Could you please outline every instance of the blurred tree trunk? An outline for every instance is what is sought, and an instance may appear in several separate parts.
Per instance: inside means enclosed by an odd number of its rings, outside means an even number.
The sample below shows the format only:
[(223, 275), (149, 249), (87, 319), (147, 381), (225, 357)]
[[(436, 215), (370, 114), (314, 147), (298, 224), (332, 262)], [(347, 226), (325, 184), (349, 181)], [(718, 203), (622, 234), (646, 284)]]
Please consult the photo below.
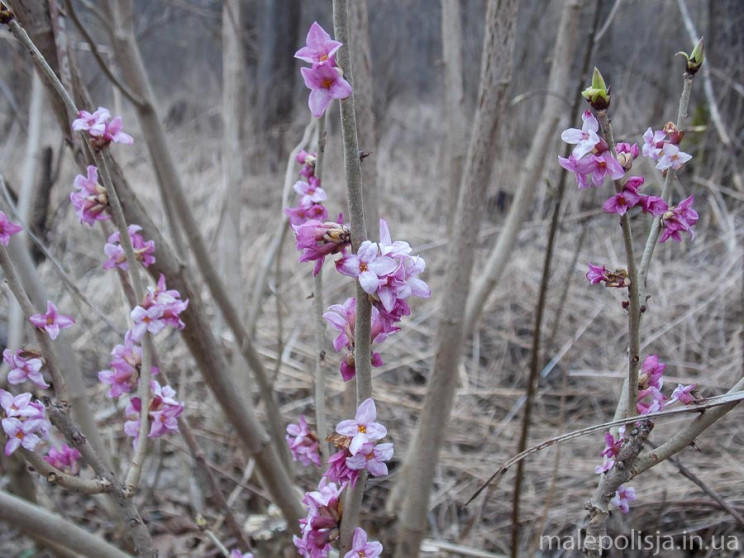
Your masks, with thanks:
[(266, 0), (258, 73), (258, 87), (256, 119), (256, 130), (259, 135), (258, 139), (266, 150), (263, 154), (271, 171), (276, 170), (278, 164), (285, 159), (284, 144), (284, 134), (291, 121), (293, 105), (293, 90), (297, 71), (294, 57), (297, 47), (301, 9), (300, 0)]
[(368, 239), (378, 240), (379, 202), (378, 173), (376, 152), (378, 145), (377, 125), (373, 108), (373, 79), (368, 17), (368, 5), (366, 0), (355, 0), (349, 3), (350, 49), (357, 125), (359, 146), (360, 150), (371, 154), (370, 158), (365, 158), (362, 162), (364, 207)]
[(484, 210), (485, 189), (493, 166), (493, 152), (499, 137), (498, 132), (505, 110), (507, 89), (511, 79), (518, 0), (492, 0), (488, 3), (477, 108), (465, 171), (462, 178), (453, 236), (449, 244), (448, 261), (434, 351), (435, 356), (430, 375), (423, 409), (400, 476), (389, 501), (390, 506), (402, 505), (399, 521), (399, 535), (395, 553), (396, 558), (416, 558), (419, 554), (419, 546), (426, 529), (430, 490), (441, 446), (445, 437), (457, 379), (456, 372), (461, 355), (464, 338), (463, 320), (475, 255), (477, 233)]
[(510, 259), (519, 232), (530, 208), (541, 179), (551, 145), (554, 141), (559, 118), (568, 109), (562, 100), (568, 96), (570, 70), (576, 47), (581, 0), (565, 0), (553, 51), (553, 59), (547, 83), (549, 94), (544, 96), (540, 121), (528, 154), (524, 163), (516, 191), (516, 196), (511, 206), (502, 231), (468, 298), (465, 319), (465, 330), (466, 336), (472, 332), (490, 294), (497, 284)]
[(459, 0), (441, 0), (442, 13), (441, 20), (442, 50), (444, 66), (444, 83), (446, 99), (447, 130), (446, 151), (443, 161), (445, 169), (443, 174), (448, 179), (448, 193), (447, 214), (448, 236), (451, 236), (457, 204), (462, 171), (466, 155), (466, 130), (462, 65), (460, 4)]

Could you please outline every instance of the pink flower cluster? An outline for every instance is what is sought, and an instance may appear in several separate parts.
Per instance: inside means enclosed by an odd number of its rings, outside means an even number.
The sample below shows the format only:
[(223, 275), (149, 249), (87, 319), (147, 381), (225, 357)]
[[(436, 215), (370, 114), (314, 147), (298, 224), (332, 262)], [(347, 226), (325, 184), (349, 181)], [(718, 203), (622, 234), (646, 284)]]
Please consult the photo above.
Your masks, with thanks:
[[(188, 300), (182, 300), (179, 291), (167, 288), (165, 277), (161, 274), (155, 287), (149, 286), (143, 301), (131, 311), (133, 326), (125, 335), (124, 344), (118, 345), (113, 349), (109, 369), (98, 372), (99, 381), (110, 386), (107, 396), (115, 399), (126, 393), (135, 392), (138, 385), (142, 363), (142, 349), (139, 344), (147, 331), (154, 335), (169, 326), (182, 330), (185, 326), (179, 315), (188, 307)], [(150, 386), (153, 391), (149, 410), (150, 424), (150, 437), (157, 437), (177, 430), (177, 418), (183, 410), (183, 405), (175, 400), (175, 391), (169, 386), (162, 386), (152, 379)], [(137, 439), (141, 401), (139, 397), (132, 397), (127, 405), (125, 413), (130, 420), (125, 423), (125, 433)], [(151, 375), (157, 375), (159, 371), (156, 366), (151, 368)]]
[(311, 463), (320, 466), (321, 464), (321, 458), (319, 452), (319, 444), (316, 433), (310, 430), (309, 431), (305, 416), (300, 416), (299, 424), (289, 424), (286, 429), (287, 433), (285, 437), (295, 461), (301, 462), (303, 466), (308, 467)]
[[(369, 398), (360, 404), (354, 419), (341, 421), (336, 427), (336, 434), (330, 438), (339, 451), (328, 459), (329, 467), (319, 484), (318, 490), (306, 493), (302, 501), (307, 507), (308, 515), (300, 521), (302, 536), (293, 539), (300, 555), (313, 558), (323, 558), (329, 555), (332, 543), (338, 538), (342, 511), (340, 505), (342, 492), (346, 487), (355, 485), (361, 472), (366, 469), (372, 476), (385, 476), (388, 472), (386, 462), (393, 457), (393, 443), (377, 443), (387, 435), (387, 428), (376, 421), (376, 408), (373, 400)], [(361, 528), (356, 529), (351, 550), (344, 556), (351, 558), (359, 556), (377, 557), (383, 549), (379, 542), (367, 542), (367, 535)], [(291, 446), (292, 442), (287, 436)]]
[(71, 327), (75, 322), (74, 318), (60, 314), (56, 306), (51, 301), (47, 301), (46, 314), (35, 314), (29, 317), (29, 321), (36, 327), (45, 331), (52, 340), (56, 339), (61, 329), (65, 329)]
[(656, 169), (663, 171), (670, 169), (678, 170), (693, 157), (681, 151), (678, 146), (683, 136), (677, 129), (674, 123), (670, 122), (665, 125), (663, 129), (654, 131), (650, 126), (643, 135), (644, 143), (642, 147), (642, 154), (657, 162)]
[(72, 475), (77, 475), (80, 471), (80, 464), (78, 461), (80, 458), (80, 452), (75, 448), (71, 447), (64, 443), (59, 450), (52, 446), (44, 458), (45, 461), (59, 470)]
[(586, 110), (582, 115), (583, 123), (582, 129), (569, 128), (561, 134), (561, 139), (565, 142), (576, 146), (568, 158), (559, 157), (559, 164), (565, 169), (575, 174), (580, 189), (584, 189), (590, 186), (601, 187), (607, 175), (613, 180), (620, 180), (625, 174), (625, 170), (620, 162), (612, 155), (605, 140), (598, 136), (599, 125), (597, 120), (590, 110)]
[[(136, 344), (132, 338), (132, 331), (128, 330), (125, 336), (124, 344), (119, 344), (112, 350), (111, 354), (114, 358), (109, 363), (109, 369), (98, 372), (98, 377), (101, 382), (111, 386), (107, 394), (109, 398), (116, 399), (125, 393), (129, 393), (135, 390), (137, 386), (142, 362), (142, 349), (140, 345)], [(158, 367), (152, 367), (151, 372), (153, 376), (159, 373)]]
[(0, 244), (7, 247), (9, 243), (11, 236), (17, 234), (23, 230), (23, 227), (10, 221), (6, 214), (2, 211), (0, 211)]
[[(427, 299), (430, 295), (430, 290), (427, 284), (417, 276), (425, 270), (425, 261), (420, 257), (411, 255), (412, 250), (408, 243), (401, 241), (393, 242), (386, 222), (380, 218), (380, 242), (363, 241), (356, 254), (343, 253), (341, 258), (335, 262), (336, 268), (342, 274), (357, 278), (373, 304), (371, 340), (380, 343), (389, 335), (400, 330), (396, 324), (405, 316), (410, 315), (410, 309), (406, 301), (411, 295)], [(341, 364), (341, 374), (345, 381), (351, 379), (355, 375), (354, 358), (354, 343), (355, 299), (349, 299), (342, 305), (332, 305), (323, 316), (333, 328), (341, 333), (334, 341), (334, 348), (339, 352), (346, 347), (347, 353)], [(380, 366), (383, 362), (377, 353), (372, 354), (372, 365)]]
[[(570, 128), (561, 133), (562, 141), (575, 146), (569, 158), (559, 157), (559, 165), (575, 175), (580, 189), (588, 188), (591, 184), (599, 188), (607, 176), (616, 181), (622, 180), (639, 154), (639, 145), (621, 142), (616, 145), (617, 157), (613, 157), (605, 140), (598, 135), (599, 125), (595, 116), (588, 110), (582, 114), (583, 124), (582, 129)], [(694, 238), (692, 227), (698, 220), (698, 214), (691, 207), (694, 198), (690, 196), (671, 209), (665, 200), (657, 196), (642, 194), (640, 190), (644, 183), (644, 177), (630, 176), (623, 180), (621, 190), (603, 203), (603, 211), (624, 216), (633, 207), (640, 207), (643, 212), (661, 218), (663, 230), (658, 242), (666, 242), (669, 238), (681, 242), (681, 232), (687, 231)], [(668, 123), (663, 130), (655, 131), (649, 128), (643, 136), (642, 154), (656, 161), (659, 170), (678, 169), (692, 157), (680, 151), (677, 145), (683, 136), (673, 123)]]
[(302, 150), (296, 155), (296, 161), (301, 165), (300, 176), (306, 180), (301, 180), (294, 184), (294, 190), (301, 196), (297, 207), (284, 209), (285, 213), (293, 226), (298, 226), (309, 220), (322, 221), (328, 219), (328, 212), (321, 202), (328, 198), (326, 193), (320, 186), (320, 180), (315, 174), (316, 154)]
[[(348, 298), (343, 305), (337, 304), (329, 306), (328, 310), (322, 317), (335, 329), (340, 332), (333, 342), (334, 349), (339, 352), (346, 348), (346, 354), (342, 360), (340, 367), (341, 375), (344, 381), (348, 381), (355, 376), (354, 341), (354, 332), (356, 309), (356, 298)], [(381, 343), (391, 334), (399, 330), (398, 326), (391, 326), (385, 332), (385, 325), (377, 308), (373, 306), (371, 322), (371, 342)], [(381, 366), (383, 362), (379, 353), (371, 352), (371, 365), (377, 367)]]
[[(162, 386), (153, 379), (150, 383), (152, 393), (148, 413), (148, 419), (150, 426), (148, 437), (159, 437), (172, 432), (178, 432), (178, 418), (184, 410), (184, 404), (175, 400), (176, 392), (168, 385)], [(125, 410), (125, 414), (129, 420), (124, 424), (124, 433), (133, 438), (133, 442), (136, 446), (139, 437), (140, 417), (142, 406), (140, 397), (132, 397)]]
[(15, 396), (0, 388), (0, 405), (2, 420), (2, 428), (7, 438), (5, 446), (5, 455), (9, 456), (21, 446), (30, 451), (34, 451), (41, 440), (47, 437), (51, 426), (45, 415), (44, 405), (39, 400), (31, 401), (32, 393), (23, 393)]
[(315, 21), (310, 28), (306, 40), (306, 46), (301, 48), (295, 53), (295, 57), (311, 64), (310, 68), (304, 67), (300, 70), (306, 86), (310, 91), (308, 104), (314, 118), (321, 117), (333, 99), (346, 99), (352, 94), (352, 87), (343, 77), (343, 72), (336, 64), (334, 57), (335, 53), (343, 44), (331, 39), (330, 35)]
[[(154, 240), (145, 241), (139, 233), (142, 229), (140, 226), (133, 224), (127, 227), (128, 234), (130, 239), (136, 260), (142, 263), (143, 267), (147, 267), (156, 261), (153, 255), (155, 248)], [(104, 252), (108, 259), (104, 262), (102, 267), (107, 270), (116, 267), (125, 270), (129, 268), (124, 249), (120, 242), (120, 234), (117, 230), (109, 236), (104, 247)]]
[(50, 386), (45, 381), (40, 371), (44, 365), (40, 355), (34, 352), (28, 351), (21, 349), (15, 352), (5, 348), (3, 352), (3, 360), (8, 366), (10, 370), (7, 377), (8, 384), (17, 385), (22, 383), (27, 380), (32, 382), (42, 389), (48, 389)]
[(72, 204), (75, 209), (81, 224), (86, 224), (92, 227), (96, 221), (103, 221), (108, 220), (112, 217), (106, 211), (108, 204), (108, 198), (106, 189), (98, 183), (98, 174), (97, 167), (91, 165), (87, 167), (87, 176), (78, 175), (75, 177), (73, 185), (78, 191), (70, 193), (70, 199)]
[(133, 143), (133, 138), (122, 131), (123, 125), (121, 117), (116, 115), (112, 120), (110, 110), (100, 107), (92, 113), (83, 110), (79, 111), (78, 116), (72, 123), (72, 129), (76, 131), (82, 131), (87, 132), (90, 141), (93, 146), (99, 150), (103, 149), (111, 143), (118, 143), (130, 145)]
[[(660, 362), (657, 355), (648, 355), (644, 361), (639, 372), (638, 385), (637, 411), (640, 416), (660, 411), (666, 406), (677, 401), (687, 405), (695, 402), (695, 385), (684, 386), (680, 384), (673, 392), (672, 399), (667, 402), (667, 397), (662, 393), (663, 381), (663, 374), (667, 365)], [(600, 474), (605, 473), (613, 468), (616, 463), (616, 459), (623, 445), (628, 440), (625, 436), (625, 426), (619, 428), (617, 438), (610, 432), (605, 433), (605, 447), (600, 455), (604, 458), (602, 465), (595, 466), (595, 473)], [(629, 501), (635, 500), (635, 491), (631, 488), (624, 489), (620, 488), (613, 502), (624, 514), (629, 512)]]

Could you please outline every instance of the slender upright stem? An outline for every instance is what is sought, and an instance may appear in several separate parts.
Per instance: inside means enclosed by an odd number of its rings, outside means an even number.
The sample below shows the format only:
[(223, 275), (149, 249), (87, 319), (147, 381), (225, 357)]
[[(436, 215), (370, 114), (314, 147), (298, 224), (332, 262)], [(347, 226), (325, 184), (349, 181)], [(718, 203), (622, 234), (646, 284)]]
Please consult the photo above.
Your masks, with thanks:
[[(326, 355), (325, 323), (323, 317), (325, 306), (323, 298), (323, 283), (321, 270), (314, 278), (313, 317), (315, 324), (316, 357), (315, 368), (315, 402), (316, 428), (319, 438), (319, 445), (321, 460), (325, 467), (329, 453), (329, 445), (325, 442), (325, 438), (328, 434), (327, 425), (325, 399), (325, 373), (327, 368)], [(325, 146), (325, 115), (319, 117), (317, 137), (317, 157), (315, 167), (315, 175), (322, 185), (322, 175)]]
[[(364, 211), (362, 180), (353, 92), (347, 99), (340, 101), (342, 131), (344, 150), (344, 164), (349, 212), (352, 249), (355, 253), (361, 244), (367, 238)], [(357, 405), (372, 395), (370, 334), (371, 336), (371, 304), (367, 295), (357, 280), (355, 287), (356, 305), (354, 351), (357, 393)], [(347, 493), (340, 535), (340, 553), (344, 554), (350, 549), (353, 532), (358, 523), (359, 513), (367, 476), (362, 474), (354, 488)], [(349, 33), (347, 4), (346, 0), (333, 0), (333, 13), (334, 31), (336, 39), (345, 45), (336, 53), (336, 59), (347, 80), (353, 84), (353, 77), (349, 51)]]
[[(625, 251), (629, 282), (628, 291), (629, 301), (628, 310), (628, 320), (629, 342), (627, 383), (626, 388), (626, 405), (624, 416), (631, 416), (636, 414), (635, 402), (637, 401), (638, 387), (638, 373), (640, 361), (640, 339), (641, 311), (639, 277), (634, 250), (634, 245), (629, 213), (626, 212), (621, 218), (621, 226)], [(616, 156), (615, 142), (610, 121), (606, 110), (598, 110), (597, 117), (605, 139), (613, 156)], [(624, 183), (621, 179), (615, 182), (616, 192), (621, 192)]]

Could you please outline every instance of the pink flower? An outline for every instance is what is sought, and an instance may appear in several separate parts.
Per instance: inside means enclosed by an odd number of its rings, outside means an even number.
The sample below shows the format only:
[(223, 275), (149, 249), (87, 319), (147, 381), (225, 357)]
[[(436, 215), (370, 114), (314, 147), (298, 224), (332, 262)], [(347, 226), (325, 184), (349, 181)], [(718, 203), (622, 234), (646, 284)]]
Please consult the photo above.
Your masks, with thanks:
[(30, 451), (34, 451), (37, 445), (41, 442), (41, 438), (37, 435), (32, 422), (28, 421), (22, 421), (17, 418), (2, 418), (2, 427), (8, 439), (5, 448), (5, 455), (9, 456), (21, 446)]
[(143, 300), (142, 307), (147, 310), (154, 306), (160, 306), (163, 311), (162, 318), (166, 325), (182, 330), (185, 326), (184, 322), (180, 319), (180, 314), (188, 307), (189, 301), (180, 299), (181, 295), (177, 290), (171, 289), (167, 289), (164, 275), (160, 274), (156, 287), (148, 286), (148, 293)]
[(692, 395), (693, 390), (695, 390), (696, 386), (695, 384), (685, 386), (681, 384), (678, 384), (677, 389), (676, 387), (672, 394), (672, 398), (669, 403), (674, 403), (672, 402), (678, 401), (686, 405), (692, 404), (696, 402), (694, 395)]
[(11, 222), (3, 211), (0, 211), (0, 243), (4, 246), (8, 246), (10, 239), (10, 237), (22, 231), (24, 227)]
[(61, 448), (50, 447), (48, 453), (44, 458), (45, 461), (59, 470), (76, 476), (80, 470), (80, 465), (78, 461), (80, 458), (80, 452), (75, 448), (71, 447), (64, 443)]
[(308, 512), (307, 516), (299, 521), (302, 532), (302, 537), (293, 536), (293, 541), (300, 555), (315, 558), (327, 557), (331, 548), (330, 543), (338, 538), (342, 511), (340, 496), (345, 486), (338, 486), (322, 477), (317, 491), (307, 492), (301, 501), (307, 506)]
[(44, 380), (40, 372), (43, 365), (41, 358), (37, 358), (32, 354), (20, 349), (13, 354), (8, 348), (3, 351), (3, 359), (10, 369), (7, 378), (9, 384), (16, 385), (28, 380), (40, 387), (47, 390), (50, 386)]
[(352, 87), (342, 76), (339, 68), (334, 67), (329, 64), (322, 64), (312, 68), (301, 67), (301, 73), (305, 82), (306, 87), (311, 90), (309, 97), (309, 107), (313, 116), (318, 117), (322, 116), (332, 100), (337, 99), (341, 100), (349, 97), (352, 92)]
[(289, 446), (295, 461), (300, 461), (303, 466), (307, 467), (312, 463), (320, 467), (321, 461), (319, 451), (319, 443), (316, 435), (308, 429), (306, 420), (304, 416), (300, 416), (299, 424), (289, 424), (286, 429), (287, 433), (285, 437)]
[(98, 182), (97, 168), (91, 165), (87, 167), (87, 178), (81, 175), (77, 175), (74, 180), (74, 185), (79, 191), (70, 193), (70, 199), (81, 223), (91, 226), (97, 221), (103, 221), (111, 218), (109, 214), (105, 211), (108, 206), (107, 192)]
[(643, 211), (652, 215), (655, 217), (663, 215), (668, 209), (667, 203), (660, 197), (648, 195), (640, 195), (640, 205)]
[(383, 548), (382, 544), (376, 541), (368, 542), (368, 534), (360, 527), (356, 527), (354, 531), (351, 550), (344, 555), (344, 558), (376, 558), (381, 555)]
[(579, 189), (587, 189), (590, 185), (590, 180), (594, 165), (587, 158), (579, 160), (572, 153), (567, 159), (559, 156), (558, 158), (560, 166), (575, 175), (577, 179)]
[(302, 252), (299, 259), (300, 262), (317, 261), (312, 275), (318, 275), (326, 256), (341, 252), (351, 243), (349, 228), (342, 224), (331, 222), (322, 223), (315, 220), (310, 220), (297, 226), (292, 225), (296, 238), (296, 248)]
[(246, 554), (241, 553), (239, 549), (233, 549), (230, 554), (230, 558), (254, 558), (254, 555), (251, 553), (244, 553)]
[[(184, 410), (184, 405), (175, 399), (175, 391), (169, 386), (162, 386), (153, 379), (150, 384), (152, 392), (148, 415), (150, 426), (148, 437), (159, 437), (172, 432), (178, 432), (178, 418)], [(136, 446), (139, 435), (141, 401), (139, 397), (132, 397), (125, 410), (125, 414), (129, 420), (124, 425), (125, 434), (134, 438), (133, 442)]]
[(391, 459), (393, 455), (393, 443), (376, 444), (368, 443), (362, 446), (356, 454), (346, 459), (346, 464), (349, 469), (356, 470), (362, 470), (366, 469), (373, 477), (384, 476), (388, 474), (388, 469), (385, 463)]
[(350, 254), (336, 262), (336, 267), (339, 272), (345, 275), (358, 278), (364, 291), (369, 294), (374, 294), (384, 277), (394, 272), (399, 264), (391, 257), (379, 255), (378, 245), (367, 240), (360, 245), (357, 254)]
[(5, 455), (8, 456), (22, 446), (29, 451), (33, 451), (41, 440), (47, 437), (51, 426), (45, 415), (44, 405), (39, 401), (31, 401), (31, 393), (23, 393), (15, 396), (4, 390), (0, 389), (0, 406), (3, 410), (5, 415), (2, 419), (2, 428), (8, 439), (5, 446)]
[(663, 380), (662, 376), (666, 366), (664, 363), (659, 362), (659, 359), (657, 355), (648, 355), (641, 366), (638, 383), (643, 388), (650, 386), (660, 390), (663, 385)]
[(324, 476), (330, 481), (344, 485), (345, 484), (352, 488), (355, 486), (361, 471), (359, 470), (350, 469), (346, 461), (351, 455), (348, 449), (342, 448), (327, 459), (328, 468)]
[(149, 332), (154, 335), (163, 330), (167, 326), (166, 322), (163, 318), (164, 308), (162, 305), (154, 305), (146, 309), (141, 306), (137, 306), (131, 311), (130, 316), (134, 322), (134, 326), (131, 330), (131, 337), (133, 341), (139, 343), (145, 335), (145, 332)]
[(76, 321), (70, 317), (59, 314), (56, 306), (51, 301), (47, 301), (47, 309), (46, 314), (37, 314), (30, 316), (29, 321), (38, 328), (45, 330), (52, 340), (56, 339), (61, 329), (70, 328)]
[[(140, 226), (133, 224), (128, 226), (127, 230), (136, 260), (142, 263), (143, 267), (147, 267), (156, 261), (153, 255), (155, 248), (154, 241), (150, 240), (145, 242), (143, 238), (138, 232), (142, 230)], [(109, 257), (103, 264), (103, 269), (111, 269), (118, 267), (124, 270), (128, 270), (129, 264), (126, 259), (124, 248), (120, 245), (120, 233), (117, 231), (110, 235), (104, 248), (104, 253)]]
[(642, 147), (642, 152), (643, 156), (651, 158), (653, 160), (657, 161), (661, 156), (667, 134), (662, 130), (654, 131), (649, 127), (643, 135), (644, 143)]
[(699, 216), (697, 212), (691, 207), (694, 200), (694, 196), (690, 196), (678, 204), (669, 209), (662, 217), (662, 221), (663, 230), (659, 240), (660, 244), (670, 239), (681, 242), (681, 232), (686, 231), (690, 233), (691, 239), (694, 239), (694, 232), (692, 228), (698, 220)]
[(625, 427), (623, 424), (618, 430), (618, 437), (615, 439), (611, 432), (605, 433), (605, 449), (601, 452), (600, 456), (610, 458), (618, 455), (624, 439)]
[(661, 411), (663, 408), (667, 399), (660, 389), (654, 386), (649, 386), (648, 388), (639, 390), (638, 395), (637, 412), (641, 415)]
[(576, 159), (580, 159), (592, 151), (601, 140), (597, 134), (600, 125), (591, 111), (587, 110), (582, 114), (583, 123), (582, 130), (570, 128), (561, 133), (561, 138), (565, 143), (577, 145), (573, 150), (572, 154)]
[(641, 199), (640, 195), (638, 193), (637, 181), (628, 180), (623, 188), (621, 192), (610, 198), (604, 203), (603, 208), (604, 211), (610, 213), (616, 213), (619, 215), (623, 215), (631, 208), (639, 204)]
[(328, 219), (327, 209), (321, 204), (312, 203), (305, 206), (300, 206), (293, 208), (285, 208), (284, 212), (287, 216), (291, 225), (294, 226), (298, 226), (309, 220), (323, 221)]
[(293, 189), (302, 196), (300, 200), (300, 206), (307, 206), (325, 201), (327, 198), (327, 194), (320, 186), (320, 181), (313, 176), (307, 182), (300, 180), (294, 184)]
[(612, 155), (610, 151), (605, 151), (599, 154), (591, 155), (586, 159), (593, 165), (592, 172), (592, 182), (597, 187), (601, 187), (605, 179), (608, 175), (612, 180), (618, 180), (624, 176), (626, 171), (618, 161)]
[(92, 113), (84, 110), (80, 110), (77, 117), (72, 124), (73, 131), (87, 131), (91, 136), (100, 137), (105, 133), (106, 126), (106, 122), (110, 119), (111, 115), (107, 108), (100, 107)]
[(612, 498), (611, 503), (617, 507), (623, 514), (629, 513), (629, 502), (637, 500), (634, 488), (630, 487), (625, 488), (623, 485), (620, 485), (614, 497)]
[(599, 266), (588, 263), (589, 269), (590, 270), (586, 273), (586, 277), (590, 284), (598, 284), (605, 280), (608, 272), (607, 268), (603, 265)]
[(681, 151), (678, 146), (670, 143), (666, 143), (663, 148), (661, 157), (658, 160), (656, 167), (659, 170), (666, 170), (670, 168), (677, 170), (681, 168), (684, 164), (692, 158), (692, 156)]
[(330, 35), (315, 21), (309, 29), (306, 40), (306, 46), (298, 50), (295, 54), (295, 58), (308, 62), (314, 65), (323, 64), (331, 64), (333, 55), (343, 44), (331, 39)]
[(132, 144), (133, 140), (131, 136), (121, 131), (123, 126), (121, 117), (117, 116), (112, 119), (109, 111), (103, 107), (99, 107), (93, 114), (83, 110), (79, 111), (78, 116), (72, 123), (72, 129), (76, 131), (83, 131), (87, 132), (90, 140), (94, 147), (100, 150), (112, 143)]
[(368, 398), (360, 404), (356, 413), (355, 419), (341, 421), (336, 428), (336, 433), (352, 438), (349, 450), (352, 455), (356, 455), (363, 445), (370, 442), (375, 442), (383, 438), (387, 435), (387, 429), (382, 425), (376, 422), (376, 411), (375, 404), (372, 398)]

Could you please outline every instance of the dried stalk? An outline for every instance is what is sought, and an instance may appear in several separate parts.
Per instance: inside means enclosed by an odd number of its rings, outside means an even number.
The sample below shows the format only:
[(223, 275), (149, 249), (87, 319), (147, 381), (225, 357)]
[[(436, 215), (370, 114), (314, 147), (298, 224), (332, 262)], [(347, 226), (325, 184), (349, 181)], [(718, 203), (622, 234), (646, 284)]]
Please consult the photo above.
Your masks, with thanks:
[(474, 260), (476, 244), (473, 240), (473, 230), (477, 231), (483, 212), (485, 189), (491, 171), (494, 147), (498, 144), (497, 133), (505, 108), (507, 88), (510, 82), (515, 32), (517, 4), (515, 0), (493, 0), (488, 3), (477, 109), (454, 227), (454, 233), (448, 253), (448, 267), (443, 289), (444, 297), (435, 342), (435, 358), (431, 371), (422, 414), (403, 466), (403, 471), (395, 487), (395, 504), (402, 502), (402, 512), (399, 518), (399, 536), (395, 554), (397, 558), (416, 558), (425, 531), (430, 489), (453, 401), (457, 378), (456, 371), (461, 355), (464, 338), (464, 312)]

